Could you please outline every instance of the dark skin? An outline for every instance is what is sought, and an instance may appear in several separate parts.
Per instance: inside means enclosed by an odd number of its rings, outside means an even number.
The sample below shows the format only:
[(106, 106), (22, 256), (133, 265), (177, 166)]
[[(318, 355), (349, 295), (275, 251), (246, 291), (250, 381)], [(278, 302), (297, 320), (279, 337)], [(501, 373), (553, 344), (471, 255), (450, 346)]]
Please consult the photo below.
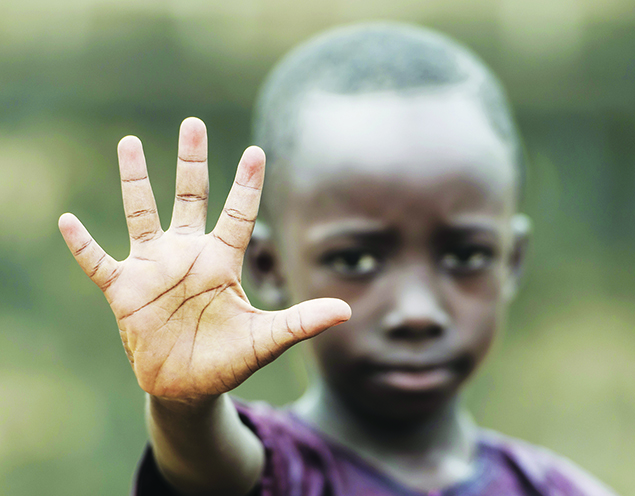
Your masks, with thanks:
[[(75, 217), (66, 213), (60, 220), (61, 232), (82, 268), (104, 292), (117, 319), (126, 351), (141, 387), (148, 393), (148, 421), (155, 457), (164, 476), (181, 494), (245, 495), (258, 479), (265, 459), (260, 441), (240, 422), (225, 394), (298, 341), (310, 338), (321, 374), (307, 395), (295, 407), (299, 415), (385, 469), (404, 484), (421, 489), (450, 485), (470, 475), (474, 444), (469, 424), (456, 406), (456, 391), (485, 356), (513, 290), (523, 236), (515, 226), (514, 176), (510, 150), (491, 130), (477, 104), (459, 91), (418, 97), (389, 94), (364, 98), (320, 95), (306, 103), (292, 162), (303, 165), (288, 171), (296, 197), (290, 197), (292, 208), (279, 214), (278, 242), (256, 235), (247, 254), (254, 280), (267, 300), (301, 302), (286, 310), (267, 312), (252, 308), (241, 287), (241, 264), (254, 226), (263, 179), (264, 154), (253, 146), (244, 153), (223, 214), (211, 234), (205, 234), (207, 178), (205, 129), (200, 121), (188, 118), (181, 127), (177, 173), (177, 196), (170, 230), (161, 231), (139, 140), (125, 137), (119, 147), (124, 203), (131, 240), (131, 254), (125, 261), (117, 262), (103, 252)], [(336, 329), (319, 333), (350, 318), (350, 308), (339, 297), (351, 303), (356, 318)], [(356, 120), (338, 130), (335, 124), (350, 119)]]
[(349, 302), (354, 318), (309, 342), (320, 372), (308, 394), (295, 406), (298, 413), (327, 434), (361, 453), (410, 487), (425, 489), (447, 486), (469, 476), (474, 450), (473, 429), (456, 402), (456, 392), (483, 360), (502, 321), (504, 309), (514, 293), (527, 233), (524, 218), (515, 214), (516, 177), (511, 150), (491, 128), (477, 102), (459, 88), (415, 97), (396, 94), (378, 94), (351, 96), (313, 95), (305, 105), (298, 146), (290, 162), (303, 165), (295, 171), (294, 192), (288, 202), (293, 208), (281, 213), (276, 250), (270, 243), (270, 257), (278, 263), (267, 273), (257, 274), (260, 282), (280, 280), (295, 301), (329, 295)]

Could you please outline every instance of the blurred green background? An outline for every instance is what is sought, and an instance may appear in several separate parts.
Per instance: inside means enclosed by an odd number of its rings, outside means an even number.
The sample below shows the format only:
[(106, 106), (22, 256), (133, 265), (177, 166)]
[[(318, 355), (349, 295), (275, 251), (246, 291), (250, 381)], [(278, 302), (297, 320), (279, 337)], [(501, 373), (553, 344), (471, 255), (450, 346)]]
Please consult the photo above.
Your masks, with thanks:
[[(485, 368), (467, 391), (466, 400), (480, 424), (535, 442), (568, 456), (624, 494), (635, 494), (635, 249), (635, 9), (631, 0), (428, 0), (324, 0), (315, 3), (290, 0), (176, 1), (122, 0), (2, 0), (0, 11), (0, 491), (3, 495), (125, 495), (144, 442), (143, 397), (126, 360), (108, 304), (73, 261), (56, 229), (57, 216), (69, 210), (77, 214), (109, 253), (120, 259), (127, 257), (128, 243), (120, 197), (115, 150), (117, 141), (126, 134), (137, 134), (144, 142), (158, 204), (166, 222), (171, 210), (177, 131), (181, 119), (193, 114), (207, 122), (210, 138), (212, 218), (218, 213), (240, 153), (249, 142), (250, 111), (259, 83), (275, 61), (292, 46), (316, 32), (339, 23), (369, 19), (407, 20), (443, 30), (470, 46), (490, 64), (509, 89), (532, 162), (524, 210), (535, 220), (535, 237), (524, 289), (511, 311), (508, 328)], [(298, 396), (307, 380), (301, 355), (296, 350), (252, 378), (238, 391), (243, 397), (281, 404)]]

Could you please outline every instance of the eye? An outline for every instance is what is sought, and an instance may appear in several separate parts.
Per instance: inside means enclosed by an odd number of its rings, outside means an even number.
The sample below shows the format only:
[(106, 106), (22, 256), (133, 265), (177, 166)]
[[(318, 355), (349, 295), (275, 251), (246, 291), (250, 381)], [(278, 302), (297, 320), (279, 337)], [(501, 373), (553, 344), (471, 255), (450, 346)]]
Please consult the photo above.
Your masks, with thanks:
[(378, 256), (366, 250), (358, 249), (347, 249), (327, 254), (323, 259), (323, 263), (337, 273), (346, 276), (365, 276), (370, 275), (376, 272), (380, 269), (381, 262)]
[(483, 246), (467, 246), (456, 248), (445, 252), (442, 256), (440, 261), (442, 268), (448, 271), (463, 274), (475, 273), (486, 269), (490, 266), (494, 258), (494, 252), (491, 248)]

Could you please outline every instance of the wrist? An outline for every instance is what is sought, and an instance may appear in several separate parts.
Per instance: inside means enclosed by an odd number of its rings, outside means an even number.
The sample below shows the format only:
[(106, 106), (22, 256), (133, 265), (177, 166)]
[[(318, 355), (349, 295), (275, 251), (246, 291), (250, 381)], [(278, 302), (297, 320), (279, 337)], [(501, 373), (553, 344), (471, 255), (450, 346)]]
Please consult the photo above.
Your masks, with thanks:
[(150, 412), (166, 414), (187, 415), (207, 414), (211, 410), (219, 403), (224, 395), (212, 395), (196, 398), (169, 398), (147, 394), (147, 406)]

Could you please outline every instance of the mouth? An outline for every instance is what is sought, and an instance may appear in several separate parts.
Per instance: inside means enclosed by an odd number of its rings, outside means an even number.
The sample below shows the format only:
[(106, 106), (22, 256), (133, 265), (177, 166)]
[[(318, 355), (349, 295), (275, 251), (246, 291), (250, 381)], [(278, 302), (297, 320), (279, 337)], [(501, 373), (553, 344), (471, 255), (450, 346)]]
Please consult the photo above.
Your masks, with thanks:
[(370, 374), (371, 381), (377, 388), (395, 390), (407, 393), (420, 393), (433, 390), (444, 389), (453, 384), (462, 376), (463, 367), (460, 361), (450, 361), (434, 365), (411, 363), (377, 364), (371, 367)]

